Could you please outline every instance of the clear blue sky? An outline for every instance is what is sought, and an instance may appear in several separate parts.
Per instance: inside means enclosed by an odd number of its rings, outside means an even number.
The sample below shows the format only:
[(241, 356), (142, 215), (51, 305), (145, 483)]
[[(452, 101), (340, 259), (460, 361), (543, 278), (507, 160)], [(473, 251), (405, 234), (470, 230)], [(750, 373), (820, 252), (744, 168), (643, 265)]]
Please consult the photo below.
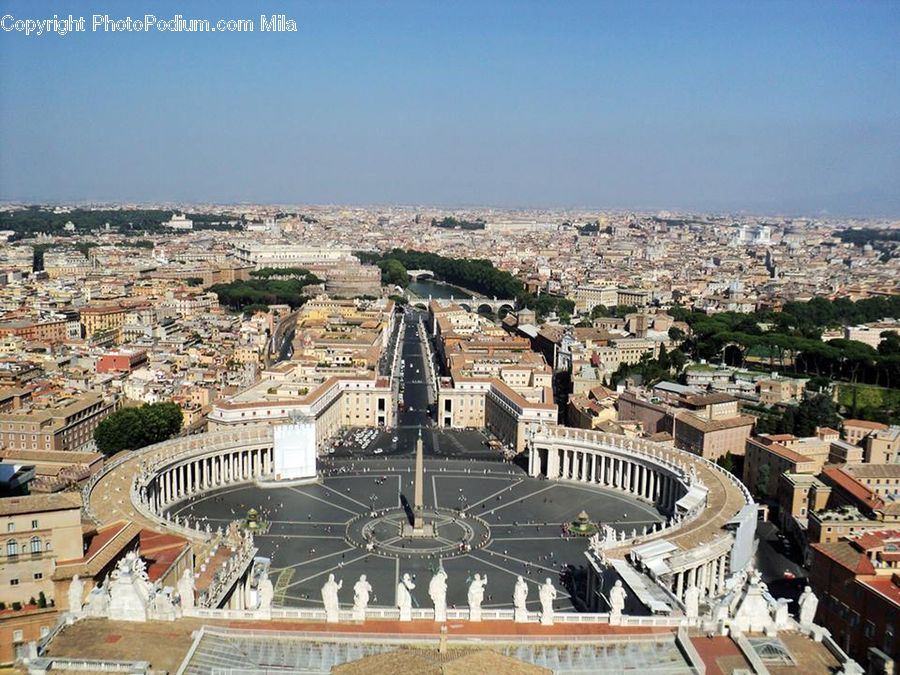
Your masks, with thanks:
[(298, 23), (298, 33), (208, 34), (84, 34), (33, 36), (0, 31), (0, 199), (99, 200), (545, 206), (900, 215), (900, 1), (848, 2), (698, 2), (507, 2), (499, 1), (337, 2), (33, 2), (0, 0), (1, 13), (29, 19), (63, 14), (143, 17), (253, 18), (259, 28), (259, 13), (283, 12)]

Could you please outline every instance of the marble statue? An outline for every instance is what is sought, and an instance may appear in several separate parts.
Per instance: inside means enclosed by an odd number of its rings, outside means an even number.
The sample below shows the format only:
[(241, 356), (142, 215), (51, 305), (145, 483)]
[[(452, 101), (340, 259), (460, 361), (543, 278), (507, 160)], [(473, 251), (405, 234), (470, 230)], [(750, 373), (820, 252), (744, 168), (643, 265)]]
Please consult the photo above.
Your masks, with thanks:
[(149, 608), (149, 619), (156, 620), (174, 621), (178, 618), (179, 613), (173, 601), (172, 592), (171, 588), (164, 590), (156, 586), (153, 594), (150, 599)]
[(89, 592), (87, 601), (83, 610), (88, 617), (95, 618), (106, 618), (107, 616), (109, 601), (109, 596), (108, 591), (109, 581), (107, 580), (106, 586), (100, 585), (97, 586)]
[(469, 608), (469, 620), (474, 622), (481, 621), (481, 607), (484, 597), (484, 589), (487, 582), (487, 575), (482, 576), (476, 572), (469, 586), (467, 596)]
[(788, 628), (789, 622), (789, 616), (788, 607), (790, 600), (783, 598), (779, 598), (776, 602), (774, 615), (775, 629), (784, 629)]
[(146, 578), (146, 569), (136, 552), (130, 550), (118, 563), (112, 574), (109, 592), (108, 617), (113, 620), (134, 621), (146, 621), (150, 614), (149, 610), (152, 591), (149, 582)]
[(268, 575), (263, 575), (258, 584), (259, 610), (271, 610), (274, 597), (274, 587)]
[(332, 572), (321, 589), (321, 593), (326, 615), (326, 622), (331, 623), (335, 623), (339, 621), (339, 603), (338, 592), (342, 587), (343, 581), (337, 582)]
[(626, 593), (621, 580), (616, 580), (614, 585), (609, 594), (610, 613), (610, 619), (620, 620), (625, 606)]
[(539, 594), (541, 606), (541, 625), (552, 625), (554, 614), (553, 603), (557, 596), (557, 592), (552, 583), (550, 578), (547, 578), (544, 584), (540, 586)]
[(514, 622), (527, 622), (527, 597), (529, 590), (528, 586), (522, 576), (518, 576), (514, 589), (513, 599), (514, 607)]
[(684, 599), (685, 615), (689, 618), (697, 618), (699, 615), (699, 606), (700, 592), (698, 587), (692, 584), (685, 590)]
[(82, 608), (82, 601), (84, 590), (84, 584), (76, 573), (73, 577), (70, 583), (68, 591), (68, 595), (69, 611), (74, 614), (80, 615)]
[(434, 618), (436, 622), (442, 623), (446, 622), (446, 611), (447, 573), (441, 566), (432, 577), (429, 584), (429, 596), (433, 602), (434, 610)]
[(806, 586), (798, 601), (799, 607), (799, 623), (803, 626), (808, 626), (813, 625), (818, 605), (818, 599), (812, 590), (810, 586)]
[(400, 611), (400, 621), (411, 621), (412, 597), (410, 591), (414, 589), (415, 585), (412, 581), (409, 573), (404, 573), (397, 587), (397, 591), (396, 604)]
[(191, 609), (195, 607), (194, 587), (194, 576), (190, 568), (186, 568), (183, 572), (177, 583), (177, 589), (180, 599), (182, 609)]
[(764, 632), (768, 635), (777, 634), (777, 627), (772, 617), (775, 601), (767, 591), (766, 586), (762, 583), (760, 574), (754, 570), (750, 575), (745, 587), (737, 589), (737, 603), (733, 614), (732, 625), (738, 630), (745, 632)]
[(361, 574), (353, 589), (353, 594), (354, 602), (353, 606), (354, 620), (365, 621), (365, 614), (369, 601), (372, 588), (365, 574)]

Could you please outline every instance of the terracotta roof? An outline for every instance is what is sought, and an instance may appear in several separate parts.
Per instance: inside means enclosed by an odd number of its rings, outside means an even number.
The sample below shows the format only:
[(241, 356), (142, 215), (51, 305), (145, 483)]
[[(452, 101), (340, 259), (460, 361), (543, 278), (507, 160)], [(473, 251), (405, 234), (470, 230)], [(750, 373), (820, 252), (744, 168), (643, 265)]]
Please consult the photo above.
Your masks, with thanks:
[(362, 658), (362, 659), (337, 666), (331, 671), (336, 675), (381, 675), (385, 673), (400, 675), (493, 675), (499, 673), (514, 675), (548, 675), (551, 671), (498, 653), (488, 649), (464, 650), (451, 650), (444, 653), (434, 650), (405, 648)]
[(690, 405), (703, 405), (701, 406), (737, 401), (733, 396), (723, 393), (713, 393), (711, 394), (703, 394), (686, 396), (681, 400)]
[(755, 423), (755, 418), (751, 416), (739, 416), (722, 419), (711, 420), (707, 420), (687, 411), (683, 411), (683, 413), (676, 413), (676, 417), (679, 423), (685, 424), (706, 433), (727, 429), (742, 427), (750, 427)]
[(874, 567), (866, 554), (860, 551), (846, 540), (836, 542), (811, 544), (813, 549), (855, 574), (874, 574)]
[(77, 492), (64, 492), (60, 493), (32, 495), (0, 499), (0, 516), (5, 516), (72, 509), (80, 509), (82, 505), (81, 494)]
[(856, 478), (886, 478), (893, 479), (900, 478), (900, 464), (854, 464), (845, 466), (844, 470)]
[(888, 425), (876, 422), (865, 420), (851, 419), (847, 419), (842, 423), (845, 428), (849, 426), (869, 429), (874, 430), (885, 430), (889, 428)]
[(145, 528), (140, 530), (140, 554), (148, 563), (147, 572), (150, 580), (155, 581), (163, 577), (183, 552), (188, 545), (187, 539), (175, 534), (158, 532)]
[(861, 550), (868, 550), (874, 548), (878, 548), (883, 546), (887, 540), (900, 538), (900, 531), (894, 530), (877, 531), (867, 532), (851, 539)]
[(823, 469), (823, 474), (837, 486), (870, 509), (876, 509), (881, 508), (883, 504), (880, 499), (873, 497), (873, 493), (865, 486), (860, 483), (843, 469), (831, 467)]
[(897, 575), (891, 577), (878, 577), (870, 579), (860, 579), (858, 582), (884, 596), (893, 603), (896, 607), (900, 607), (900, 586), (898, 586)]
[(137, 523), (121, 520), (98, 530), (90, 540), (87, 550), (82, 558), (59, 562), (53, 574), (53, 579), (62, 579), (71, 578), (76, 574), (82, 577), (93, 577), (100, 573), (127, 548), (130, 547), (139, 534), (140, 527)]
[(778, 443), (761, 443), (756, 439), (750, 439), (751, 442), (764, 449), (792, 462), (799, 463), (810, 461), (810, 458), (786, 447)]
[(89, 464), (104, 458), (103, 453), (70, 451), (45, 451), (21, 449), (2, 449), (0, 452), (0, 458), (5, 459), (14, 459), (33, 462), (62, 462), (67, 464), (80, 463), (84, 463)]

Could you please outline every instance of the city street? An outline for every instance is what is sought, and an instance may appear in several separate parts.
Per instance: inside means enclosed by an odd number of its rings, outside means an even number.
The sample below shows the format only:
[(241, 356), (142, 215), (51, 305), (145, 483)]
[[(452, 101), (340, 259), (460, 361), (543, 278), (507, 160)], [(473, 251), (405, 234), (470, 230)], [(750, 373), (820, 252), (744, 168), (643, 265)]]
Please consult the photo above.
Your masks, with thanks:
[[(805, 586), (808, 571), (797, 562), (785, 554), (784, 546), (778, 537), (778, 530), (772, 522), (758, 522), (757, 527), (757, 550), (755, 564), (773, 597), (783, 597), (793, 600), (797, 599)], [(791, 554), (796, 557), (797, 553), (792, 550)]]

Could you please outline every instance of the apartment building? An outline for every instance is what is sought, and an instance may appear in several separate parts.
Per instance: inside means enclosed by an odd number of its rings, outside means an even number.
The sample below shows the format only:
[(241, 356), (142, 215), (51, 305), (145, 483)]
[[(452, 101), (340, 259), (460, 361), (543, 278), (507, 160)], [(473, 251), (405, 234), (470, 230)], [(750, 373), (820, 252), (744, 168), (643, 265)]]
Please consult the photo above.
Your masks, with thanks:
[(639, 388), (630, 388), (620, 394), (618, 401), (618, 421), (639, 421), (647, 435), (666, 433), (673, 437), (676, 447), (689, 451), (714, 461), (727, 454), (743, 455), (746, 441), (752, 432), (754, 417), (740, 414), (738, 399), (723, 393), (706, 393), (696, 388), (663, 381), (650, 391)]
[(900, 426), (892, 426), (885, 429), (876, 430), (866, 436), (863, 440), (863, 453), (866, 462), (877, 464), (889, 464), (896, 463), (900, 457)]
[(374, 373), (349, 371), (339, 374), (331, 374), (327, 379), (321, 371), (303, 369), (302, 364), (293, 364), (286, 373), (282, 373), (277, 380), (267, 378), (232, 397), (215, 402), (207, 418), (209, 431), (240, 427), (290, 423), (292, 416), (308, 417), (315, 422), (317, 444), (321, 447), (343, 427), (389, 427), (394, 425), (396, 406), (390, 382), (387, 378), (376, 377)]
[(80, 319), (85, 338), (90, 338), (100, 333), (110, 332), (116, 335), (125, 323), (125, 319), (129, 309), (118, 305), (107, 305), (83, 308), (80, 313)]
[(788, 435), (762, 435), (757, 437), (749, 438), (745, 441), (744, 466), (742, 480), (749, 489), (762, 497), (774, 497), (777, 493), (780, 476), (785, 473), (814, 475), (820, 472), (827, 458), (827, 453), (816, 452), (806, 455), (784, 444), (795, 438)]
[(95, 394), (85, 394), (65, 398), (40, 406), (33, 404), (0, 413), (0, 445), (6, 448), (25, 450), (79, 450), (92, 443), (94, 431), (99, 423), (116, 409), (116, 402)]
[(0, 337), (17, 336), (27, 341), (42, 342), (50, 344), (60, 344), (69, 338), (69, 331), (67, 319), (59, 319), (38, 321), (34, 320), (11, 320), (0, 322)]
[(888, 425), (866, 420), (847, 419), (843, 422), (845, 438), (848, 442), (862, 446), (865, 438), (875, 432), (887, 430)]
[(839, 646), (871, 673), (888, 673), (895, 669), (900, 657), (900, 556), (900, 530), (887, 528), (878, 530), (832, 542), (813, 544), (810, 571), (810, 582), (819, 599), (816, 623), (828, 629)]
[[(831, 490), (826, 509), (810, 513), (808, 537), (811, 543), (830, 543), (848, 536), (855, 536), (866, 532), (900, 525), (900, 496), (898, 492), (896, 472), (892, 466), (865, 468), (864, 464), (859, 466), (828, 467), (821, 472), (820, 478)], [(874, 489), (886, 488), (880, 495)], [(878, 481), (889, 481), (887, 487)], [(871, 486), (862, 481), (870, 481)]]
[(234, 249), (234, 254), (242, 262), (257, 268), (270, 267), (292, 267), (331, 266), (341, 264), (347, 261), (358, 262), (349, 247), (337, 246), (325, 246), (319, 247), (303, 245), (285, 244), (272, 244), (249, 241), (235, 242)]
[(793, 401), (798, 401), (802, 400), (806, 387), (807, 380), (803, 379), (779, 377), (774, 377), (770, 378), (757, 380), (757, 387), (760, 403), (767, 405), (773, 405)]
[(42, 592), (48, 603), (55, 596), (51, 577), (58, 560), (80, 557), (82, 552), (81, 503), (80, 493), (64, 493), (10, 497), (0, 500), (0, 536), (4, 536), (3, 547), (0, 551), (0, 600), (10, 607), (14, 602), (25, 606), (32, 598), (37, 600)]
[(148, 358), (146, 350), (130, 350), (122, 349), (108, 352), (100, 356), (97, 361), (96, 370), (99, 373), (122, 372), (131, 372), (147, 363)]

